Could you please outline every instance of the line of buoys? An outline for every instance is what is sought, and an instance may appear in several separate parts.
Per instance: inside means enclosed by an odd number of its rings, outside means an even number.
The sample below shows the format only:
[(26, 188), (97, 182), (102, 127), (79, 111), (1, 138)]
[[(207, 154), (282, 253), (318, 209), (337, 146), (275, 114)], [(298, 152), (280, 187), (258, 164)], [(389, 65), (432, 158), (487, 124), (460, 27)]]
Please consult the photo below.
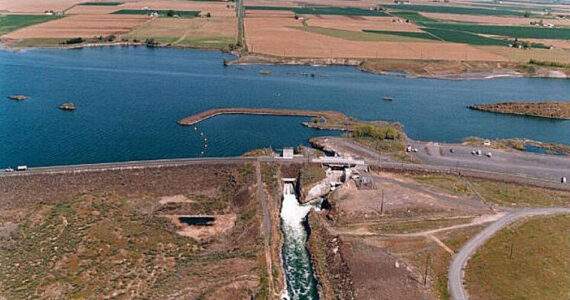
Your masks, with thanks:
[[(202, 137), (204, 137), (204, 144), (203, 150), (200, 153), (200, 154), (202, 157), (205, 153), (205, 151), (208, 147), (208, 143), (207, 145), (208, 140), (205, 136), (204, 132), (202, 130), (200, 133), (201, 138)], [(194, 131), (197, 132), (198, 130), (198, 129), (195, 125), (194, 127)]]

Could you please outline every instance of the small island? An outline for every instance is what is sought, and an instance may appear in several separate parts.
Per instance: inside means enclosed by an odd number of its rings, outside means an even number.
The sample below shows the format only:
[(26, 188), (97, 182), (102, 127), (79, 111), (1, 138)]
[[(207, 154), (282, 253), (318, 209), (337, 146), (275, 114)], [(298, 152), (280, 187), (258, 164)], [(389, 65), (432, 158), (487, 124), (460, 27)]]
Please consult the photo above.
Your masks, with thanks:
[(10, 95), (8, 98), (8, 99), (17, 101), (21, 101), (29, 99), (29, 97), (28, 96), (20, 95)]
[(570, 119), (570, 102), (557, 102), (553, 101), (551, 102), (507, 102), (491, 104), (479, 104), (468, 106), (471, 109), (477, 110), (497, 113), (518, 115), (557, 119)]
[(59, 109), (69, 111), (74, 111), (76, 109), (74, 105), (75, 104), (68, 102), (70, 103), (64, 103), (59, 106)]

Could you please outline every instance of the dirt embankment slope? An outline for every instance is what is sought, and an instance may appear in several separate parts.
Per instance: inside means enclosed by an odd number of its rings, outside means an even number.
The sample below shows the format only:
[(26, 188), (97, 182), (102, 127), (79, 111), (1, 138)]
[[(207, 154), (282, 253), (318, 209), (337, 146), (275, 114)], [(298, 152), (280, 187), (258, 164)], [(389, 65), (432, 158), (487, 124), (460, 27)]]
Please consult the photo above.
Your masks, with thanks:
[(478, 104), (469, 106), (471, 109), (497, 113), (519, 115), (558, 119), (570, 119), (570, 102), (534, 102), (530, 103), (522, 102), (502, 102), (504, 103), (488, 104)]

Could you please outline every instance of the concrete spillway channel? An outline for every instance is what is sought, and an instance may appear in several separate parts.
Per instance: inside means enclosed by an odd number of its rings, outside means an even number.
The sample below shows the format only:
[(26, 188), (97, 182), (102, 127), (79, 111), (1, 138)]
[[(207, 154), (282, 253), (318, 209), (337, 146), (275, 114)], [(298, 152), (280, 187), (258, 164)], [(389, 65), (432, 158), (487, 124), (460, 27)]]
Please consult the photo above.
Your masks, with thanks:
[(300, 299), (318, 299), (317, 281), (314, 276), (311, 259), (306, 244), (309, 229), (306, 220), (307, 215), (313, 207), (319, 210), (322, 200), (318, 199), (306, 204), (300, 204), (297, 198), (294, 187), (292, 183), (285, 183), (283, 191), (283, 201), (281, 211), (281, 226), (284, 238), (284, 242), (282, 250), (283, 260), (283, 265), (286, 277), (286, 288), (281, 297), (283, 299), (289, 299), (293, 300)]

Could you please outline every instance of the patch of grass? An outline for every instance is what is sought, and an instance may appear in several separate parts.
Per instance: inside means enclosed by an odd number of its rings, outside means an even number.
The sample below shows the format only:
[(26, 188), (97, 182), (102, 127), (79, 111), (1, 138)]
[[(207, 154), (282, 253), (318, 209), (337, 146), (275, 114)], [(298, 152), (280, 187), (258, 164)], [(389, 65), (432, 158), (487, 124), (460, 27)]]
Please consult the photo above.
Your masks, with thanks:
[(326, 177), (326, 174), (323, 168), (319, 165), (310, 165), (308, 166), (303, 166), (300, 171), (300, 177), (301, 185), (304, 186), (309, 186), (318, 182), (322, 180)]
[(570, 288), (570, 256), (568, 252), (570, 245), (570, 215), (560, 215), (562, 216), (542, 217), (517, 224), (500, 232), (479, 249), (467, 265), (466, 275), (468, 293), (482, 299), (567, 299)]
[(122, 4), (125, 2), (85, 2), (78, 5), (83, 6), (117, 6)]
[(504, 16), (525, 16), (525, 12), (511, 10), (501, 9), (491, 9), (468, 7), (449, 6), (421, 5), (381, 5), (384, 7), (390, 9), (403, 9), (411, 11), (421, 12), (442, 13), (458, 14), (477, 15)]
[(480, 193), (485, 200), (504, 206), (513, 206), (513, 205), (529, 207), (542, 206), (567, 206), (570, 202), (570, 193), (568, 192), (558, 191), (542, 188), (508, 183), (474, 179), (471, 182), (476, 190)]
[(414, 180), (420, 183), (429, 185), (434, 186), (452, 193), (460, 195), (472, 195), (473, 193), (469, 187), (467, 183), (460, 178), (456, 176), (446, 175), (417, 175), (412, 177)]
[(213, 37), (209, 38), (186, 38), (176, 43), (176, 45), (183, 46), (193, 47), (198, 48), (207, 48), (224, 49), (228, 49), (230, 44), (235, 44), (235, 38), (229, 37)]
[(0, 15), (0, 36), (5, 34), (19, 29), (25, 27), (45, 22), (61, 18), (60, 16), (36, 15)]
[(313, 7), (291, 7), (269, 6), (245, 6), (246, 10), (273, 10), (288, 11), (292, 11), (297, 14), (314, 15), (336, 15), (359, 16), (388, 16), (388, 14), (381, 10), (374, 10), (352, 7), (317, 6)]
[(113, 14), (118, 14), (141, 15), (148, 15), (154, 12), (158, 13), (160, 17), (165, 17), (169, 15), (167, 14), (172, 14), (177, 15), (181, 17), (186, 17), (188, 18), (195, 17), (199, 16), (200, 12), (201, 11), (185, 11), (163, 10), (139, 10), (125, 9), (123, 10), (119, 10), (112, 13)]
[(50, 38), (34, 38), (32, 39), (28, 39), (20, 40), (14, 43), (13, 46), (18, 47), (55, 47), (59, 46), (68, 39)]
[(544, 66), (561, 68), (565, 68), (570, 69), (570, 64), (568, 63), (564, 63), (548, 61), (542, 61), (533, 59), (529, 59), (529, 64)]
[(364, 29), (363, 32), (370, 33), (380, 34), (391, 35), (408, 37), (420, 39), (437, 40), (439, 39), (430, 34), (424, 33), (426, 32), (412, 32), (394, 31), (374, 30)]

